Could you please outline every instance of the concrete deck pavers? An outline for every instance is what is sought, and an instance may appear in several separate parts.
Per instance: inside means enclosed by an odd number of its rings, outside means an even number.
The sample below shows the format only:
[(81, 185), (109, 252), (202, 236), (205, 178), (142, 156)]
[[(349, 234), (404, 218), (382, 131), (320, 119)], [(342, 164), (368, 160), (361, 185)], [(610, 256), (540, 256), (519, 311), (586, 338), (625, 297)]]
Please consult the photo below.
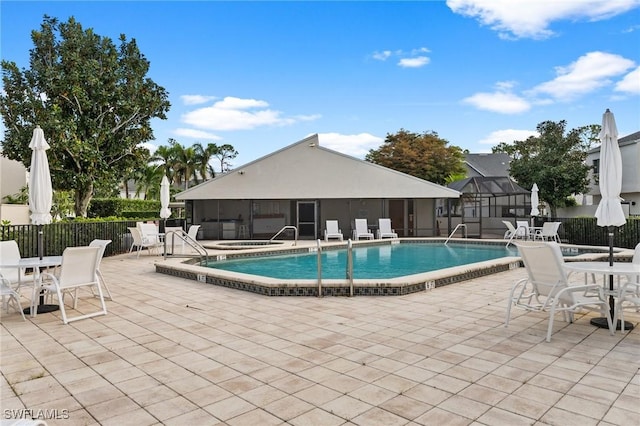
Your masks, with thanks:
[[(105, 258), (101, 268), (115, 300), (107, 301), (108, 315), (62, 325), (59, 311), (23, 320), (16, 312), (2, 313), (0, 390), (3, 422), (26, 414), (43, 419), (50, 425), (368, 425), (640, 425), (640, 329), (613, 335), (588, 323), (593, 314), (578, 315), (572, 325), (556, 319), (551, 343), (545, 343), (547, 316), (515, 310), (509, 329), (503, 326), (510, 285), (527, 274), (523, 268), (403, 296), (313, 297), (269, 297), (155, 273), (154, 263), (167, 261), (144, 253), (138, 259), (128, 254)], [(98, 299), (82, 299), (78, 308), (94, 309)], [(624, 317), (638, 326), (640, 313), (628, 312)]]

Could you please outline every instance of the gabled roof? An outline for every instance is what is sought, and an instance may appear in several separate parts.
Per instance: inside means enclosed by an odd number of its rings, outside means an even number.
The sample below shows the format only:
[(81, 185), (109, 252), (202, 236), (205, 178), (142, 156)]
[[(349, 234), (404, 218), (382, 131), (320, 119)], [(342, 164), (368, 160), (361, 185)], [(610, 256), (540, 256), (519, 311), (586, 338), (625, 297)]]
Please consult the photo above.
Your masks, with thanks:
[(511, 160), (508, 154), (504, 153), (480, 153), (476, 154), (465, 154), (465, 162), (470, 169), (474, 171), (480, 176), (484, 177), (497, 176), (509, 176), (509, 165)]
[(225, 199), (327, 199), (366, 198), (457, 198), (461, 195), (456, 191), (430, 182), (340, 153), (320, 146), (318, 135), (313, 135), (298, 142), (180, 193), (175, 196), (177, 200)]
[[(640, 142), (640, 131), (631, 134), (620, 138), (618, 138), (618, 145), (622, 147), (623, 146), (625, 146), (635, 144)], [(600, 151), (600, 145), (588, 151), (589, 155)]]

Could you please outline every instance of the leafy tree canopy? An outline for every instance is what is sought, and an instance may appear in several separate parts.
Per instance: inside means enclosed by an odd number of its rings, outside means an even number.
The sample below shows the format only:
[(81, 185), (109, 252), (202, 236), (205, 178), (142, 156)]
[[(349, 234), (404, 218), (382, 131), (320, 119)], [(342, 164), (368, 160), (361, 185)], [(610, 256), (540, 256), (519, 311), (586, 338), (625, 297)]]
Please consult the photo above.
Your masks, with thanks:
[(375, 150), (370, 150), (365, 159), (370, 162), (439, 184), (444, 185), (454, 176), (464, 176), (465, 172), (463, 150), (456, 146), (448, 146), (448, 141), (439, 137), (436, 132), (425, 132), (420, 134), (401, 129), (397, 134), (387, 134), (385, 141), (382, 146)]
[(535, 182), (538, 186), (540, 200), (549, 204), (552, 217), (556, 217), (557, 208), (567, 206), (571, 195), (586, 192), (589, 186), (588, 173), (592, 168), (584, 163), (588, 150), (597, 139), (600, 126), (594, 125), (582, 127), (566, 132), (566, 122), (545, 121), (538, 124), (537, 129), (539, 136), (532, 136), (523, 141), (515, 141), (511, 144), (501, 143), (493, 148), (492, 152), (505, 152), (512, 158), (510, 165), (510, 174), (522, 187), (531, 188)]
[(119, 47), (110, 38), (98, 36), (90, 29), (85, 30), (73, 17), (64, 23), (45, 15), (40, 30), (33, 30), (31, 36), (34, 46), (30, 51), (29, 68), (20, 70), (14, 62), (3, 60), (1, 64), (4, 91), (0, 95), (0, 109), (5, 127), (2, 145), (4, 154), (29, 166), (31, 155), (29, 144), (34, 127), (40, 125), (51, 148), (48, 153), (54, 189), (74, 190), (75, 213), (79, 216), (86, 216), (87, 207), (97, 182), (114, 185), (131, 170), (146, 164), (149, 154), (140, 144), (154, 138), (150, 124), (152, 118), (165, 119), (170, 106), (166, 90), (147, 77), (150, 63), (139, 50), (134, 38), (128, 41), (123, 33), (119, 38)]

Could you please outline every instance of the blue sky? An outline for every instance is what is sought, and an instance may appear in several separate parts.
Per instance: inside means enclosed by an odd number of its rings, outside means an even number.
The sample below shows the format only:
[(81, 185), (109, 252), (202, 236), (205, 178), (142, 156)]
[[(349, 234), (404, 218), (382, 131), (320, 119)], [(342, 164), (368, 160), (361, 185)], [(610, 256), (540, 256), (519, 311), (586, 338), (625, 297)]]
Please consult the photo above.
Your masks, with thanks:
[(172, 106), (167, 120), (154, 120), (155, 146), (166, 145), (169, 137), (188, 147), (195, 142), (233, 145), (240, 153), (231, 165), (240, 166), (317, 132), (322, 145), (359, 158), (382, 144), (386, 135), (404, 129), (414, 132), (434, 131), (453, 145), (475, 152), (489, 152), (496, 143), (524, 139), (535, 132), (538, 122), (566, 120), (568, 129), (600, 122), (607, 107), (615, 114), (620, 137), (640, 130), (640, 0), (496, 0), (305, 2), (131, 1), (1, 1), (1, 59), (15, 61), (20, 68), (28, 67), (28, 52), (33, 46), (29, 32), (40, 27), (44, 14), (66, 21), (71, 16), (101, 36), (134, 38), (151, 64), (149, 77), (168, 90)]

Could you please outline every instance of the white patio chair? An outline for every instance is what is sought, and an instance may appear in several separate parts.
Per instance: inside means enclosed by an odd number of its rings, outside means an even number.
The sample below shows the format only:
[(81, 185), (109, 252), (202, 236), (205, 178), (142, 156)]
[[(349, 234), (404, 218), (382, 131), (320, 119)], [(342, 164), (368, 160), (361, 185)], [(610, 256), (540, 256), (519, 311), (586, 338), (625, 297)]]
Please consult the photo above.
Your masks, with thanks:
[(563, 313), (565, 321), (573, 322), (573, 314), (582, 309), (597, 311), (607, 318), (610, 334), (613, 335), (614, 329), (602, 286), (597, 284), (583, 285), (569, 285), (566, 272), (563, 267), (564, 261), (559, 245), (554, 242), (518, 242), (516, 244), (527, 272), (527, 277), (516, 282), (510, 291), (506, 315), (505, 328), (509, 325), (512, 306), (535, 312), (549, 312), (549, 322), (545, 341), (550, 342), (555, 314), (559, 311)]
[[(4, 263), (19, 263), (21, 256), (16, 240), (7, 240), (5, 241), (0, 241), (0, 260)], [(16, 292), (20, 292), (20, 287), (22, 282), (25, 277), (25, 268), (10, 267), (5, 268), (0, 268), (0, 275), (7, 279), (12, 287)]]
[(525, 239), (529, 239), (530, 237), (530, 232), (529, 225), (527, 221), (516, 221), (516, 235), (520, 238)]
[(398, 238), (398, 234), (391, 228), (391, 220), (388, 218), (379, 218), (378, 221), (377, 239), (390, 238)]
[[(640, 277), (633, 275), (629, 275), (626, 282), (619, 287), (619, 292), (616, 298), (616, 307), (613, 320), (614, 324), (617, 324), (618, 317), (621, 321), (621, 331), (625, 332), (624, 323), (624, 309), (634, 309), (636, 312), (640, 311)], [(635, 264), (640, 265), (640, 242), (635, 248), (632, 263)]]
[[(187, 234), (190, 239), (194, 241), (197, 241), (197, 236), (199, 229), (202, 225), (190, 225)], [(183, 238), (182, 245), (182, 249), (184, 253), (185, 241)]]
[(100, 249), (98, 254), (98, 258), (96, 270), (96, 273), (105, 291), (106, 295), (105, 295), (109, 300), (113, 300), (112, 296), (105, 280), (100, 270), (100, 266), (102, 258), (104, 257), (104, 253), (106, 249), (106, 246), (110, 244), (113, 240), (107, 240), (95, 239), (89, 243), (89, 247), (99, 247)]
[(562, 222), (544, 222), (542, 228), (538, 232), (534, 234), (534, 239), (539, 239), (545, 241), (554, 241), (559, 243), (560, 239), (558, 233), (558, 229)]
[(150, 242), (160, 242), (158, 226), (153, 223), (148, 223), (138, 222), (137, 227), (139, 230), (143, 241)]
[(371, 240), (374, 239), (374, 235), (368, 227), (367, 219), (355, 219), (355, 228), (353, 231), (353, 239), (357, 241), (362, 238)]
[(11, 283), (9, 279), (4, 277), (0, 275), (0, 294), (2, 299), (2, 303), (4, 308), (7, 313), (9, 313), (9, 307), (13, 304), (15, 308), (22, 315), (23, 321), (25, 318), (22, 307), (20, 301), (20, 295), (11, 287)]
[(154, 251), (157, 253), (157, 251), (163, 244), (155, 239), (149, 240), (143, 238), (140, 231), (137, 227), (128, 227), (129, 230), (132, 236), (133, 240), (132, 244), (129, 251), (130, 254), (135, 246), (137, 250), (137, 256), (138, 258), (143, 247), (149, 249), (149, 252)]
[(341, 229), (339, 228), (339, 224), (337, 220), (326, 220), (326, 228), (324, 232), (324, 237), (325, 241), (329, 241), (329, 239), (338, 239), (339, 241), (343, 241), (343, 235)]
[[(47, 272), (41, 274), (41, 288), (51, 295), (55, 294), (57, 296), (64, 325), (79, 320), (107, 314), (107, 310), (98, 276), (96, 273), (100, 247), (69, 247), (64, 250), (58, 276)], [(97, 292), (101, 307), (99, 311), (81, 315), (70, 318), (67, 316), (64, 299), (64, 293), (72, 293), (75, 295), (73, 305), (73, 309), (77, 309), (78, 299), (77, 290), (84, 287), (91, 289), (93, 286)]]

